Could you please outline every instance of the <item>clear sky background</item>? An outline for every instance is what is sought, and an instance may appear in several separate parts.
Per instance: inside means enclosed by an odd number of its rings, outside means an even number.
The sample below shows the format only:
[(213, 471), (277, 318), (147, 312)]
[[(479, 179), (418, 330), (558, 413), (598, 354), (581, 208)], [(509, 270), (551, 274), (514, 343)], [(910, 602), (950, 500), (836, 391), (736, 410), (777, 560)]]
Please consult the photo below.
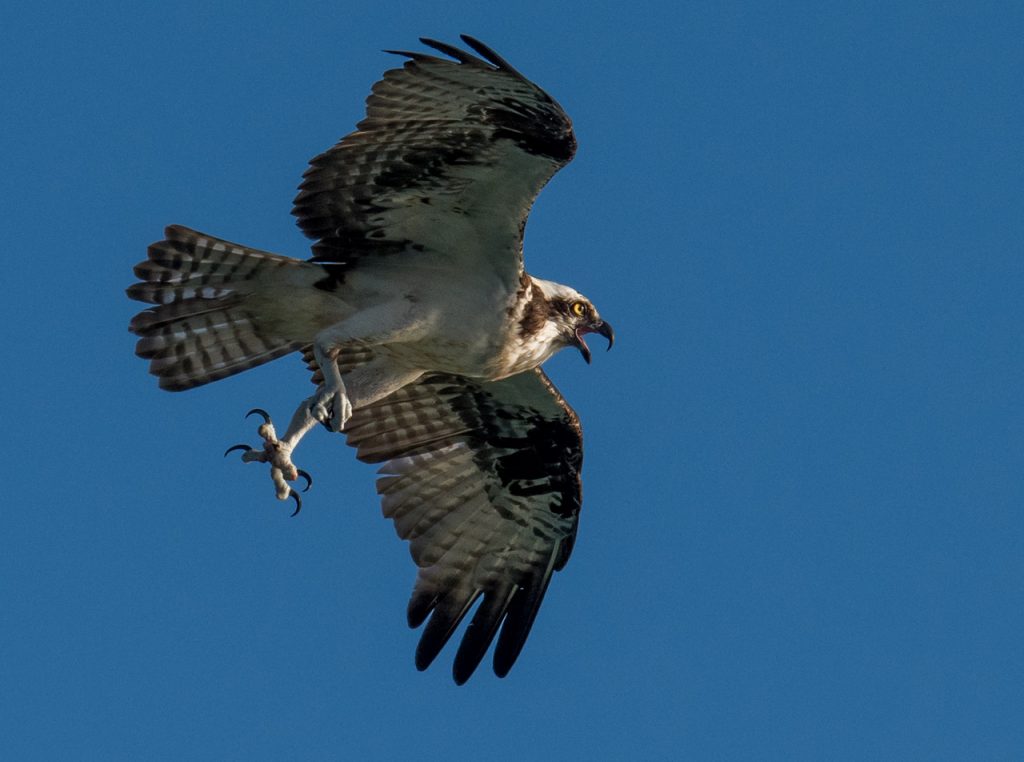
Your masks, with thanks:
[[(416, 759), (1019, 759), (1024, 752), (1024, 345), (1024, 12), (1018, 2), (369, 4), (340, 2), (135, 4), (23, 3), (0, 16), (0, 212), (4, 268), (0, 549), (0, 750), (5, 758)], [(412, 665), (417, 637), (403, 621), (415, 567), (377, 505), (372, 467), (358, 463), (340, 436), (314, 430), (296, 458), (317, 480), (298, 519), (274, 499), (263, 469), (220, 458), (225, 446), (254, 438), (243, 412), (258, 404), (284, 419), (311, 387), (296, 357), (187, 393), (163, 393), (133, 353), (131, 269), (169, 222), (303, 258), (309, 248), (288, 213), (305, 162), (353, 128), (373, 80), (398, 61), (381, 48), (416, 48), (419, 35), (455, 42), (462, 31), (481, 38), (555, 96), (576, 121), (580, 153), (542, 194), (527, 229), (527, 264), (534, 274), (572, 284), (592, 298), (619, 333), (617, 346), (588, 367), (568, 351), (547, 366), (586, 428), (585, 501), (578, 544), (568, 568), (555, 577), (528, 644), (508, 679), (495, 679), (487, 661), (464, 688), (450, 681), (451, 647), (422, 675)]]

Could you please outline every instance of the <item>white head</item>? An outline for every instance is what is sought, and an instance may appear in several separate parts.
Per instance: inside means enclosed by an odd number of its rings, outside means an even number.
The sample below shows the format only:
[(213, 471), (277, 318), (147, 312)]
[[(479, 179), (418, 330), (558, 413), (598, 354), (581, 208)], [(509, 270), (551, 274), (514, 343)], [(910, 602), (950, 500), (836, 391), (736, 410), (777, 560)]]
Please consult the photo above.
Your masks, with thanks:
[(614, 333), (610, 325), (602, 319), (591, 301), (571, 287), (530, 276), (535, 287), (522, 319), (523, 332), (532, 334), (538, 340), (549, 345), (545, 359), (564, 347), (576, 346), (587, 363), (591, 362), (591, 352), (583, 337), (586, 333), (597, 333), (607, 338), (609, 350), (614, 342)]

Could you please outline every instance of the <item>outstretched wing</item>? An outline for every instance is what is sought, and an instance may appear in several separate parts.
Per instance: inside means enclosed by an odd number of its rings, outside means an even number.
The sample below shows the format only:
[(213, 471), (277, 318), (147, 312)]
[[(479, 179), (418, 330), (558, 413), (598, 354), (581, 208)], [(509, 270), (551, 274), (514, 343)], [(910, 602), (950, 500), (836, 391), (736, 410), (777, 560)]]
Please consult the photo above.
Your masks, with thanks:
[(474, 604), (481, 599), (455, 656), (453, 673), (457, 683), (464, 683), (477, 667), (500, 628), (493, 661), (495, 674), (505, 677), (523, 647), (553, 572), (564, 568), (573, 547), (581, 501), (582, 438), (578, 418), (539, 368), (497, 382), (480, 382), (452, 375), (429, 375), (374, 404), (356, 410), (345, 431), (364, 462), (383, 462), (377, 484), (385, 516), (393, 520), (399, 537), (406, 539), (420, 572), (407, 610), (410, 627), (418, 627), (429, 618), (416, 651), (416, 665), (421, 671), (430, 665)]
[(570, 121), (560, 105), (481, 42), (463, 34), (462, 40), (482, 57), (427, 38), (420, 41), (455, 60), (448, 60), (415, 52), (389, 51), (410, 58), (401, 69), (387, 70), (367, 100), (367, 117), (334, 147), (312, 160), (292, 209), (303, 231), (315, 240), (313, 260), (350, 267), (362, 257), (426, 251), (455, 260), (458, 265), (477, 264), (484, 257), (511, 282), (517, 281), (522, 269), (522, 231), (534, 198), (554, 173), (571, 159), (577, 146)]

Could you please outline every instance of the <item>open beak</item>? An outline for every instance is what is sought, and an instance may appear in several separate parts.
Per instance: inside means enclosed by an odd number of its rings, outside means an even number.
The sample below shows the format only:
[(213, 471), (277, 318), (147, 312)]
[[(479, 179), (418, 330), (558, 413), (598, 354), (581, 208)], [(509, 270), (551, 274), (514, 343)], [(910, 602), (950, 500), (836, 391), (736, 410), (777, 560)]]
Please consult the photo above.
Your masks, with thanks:
[(614, 332), (610, 324), (603, 320), (596, 323), (579, 327), (575, 330), (576, 345), (585, 361), (589, 364), (591, 363), (591, 352), (583, 337), (587, 333), (595, 333), (599, 334), (607, 339), (608, 345), (607, 349), (610, 350), (614, 343)]

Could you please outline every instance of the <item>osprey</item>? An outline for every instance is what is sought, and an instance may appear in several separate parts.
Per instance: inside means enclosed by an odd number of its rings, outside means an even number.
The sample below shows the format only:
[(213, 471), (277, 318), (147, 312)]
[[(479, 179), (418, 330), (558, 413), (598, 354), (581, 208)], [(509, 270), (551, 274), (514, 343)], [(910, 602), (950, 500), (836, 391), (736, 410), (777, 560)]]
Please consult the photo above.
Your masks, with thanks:
[(613, 343), (614, 333), (589, 300), (570, 287), (534, 277), (524, 271), (522, 247), (526, 218), (539, 189), (574, 156), (576, 142), (570, 120), (555, 101), (484, 44), (464, 34), (462, 40), (480, 56), (431, 39), (420, 41), (453, 60), (416, 52), (388, 51), (408, 58), (402, 68), (387, 71), (367, 99), (366, 118), (332, 148), (312, 160), (292, 209), (304, 234), (315, 240), (310, 260), (300, 260), (228, 242), (181, 226), (170, 226), (134, 271), (140, 281), (126, 290), (131, 298), (154, 305), (133, 317), (129, 329), (140, 337), (136, 349), (164, 389), (180, 391), (224, 378), (293, 352), (303, 352), (317, 390), (299, 405), (284, 435), (278, 437), (269, 415), (259, 409), (261, 446), (236, 445), (244, 461), (268, 463), (278, 499), (302, 500), (289, 482), (312, 479), (291, 461), (297, 442), (318, 423), (345, 435), (363, 462), (382, 463), (377, 488), (383, 507), (419, 568), (407, 615), (411, 628), (426, 624), (416, 652), (416, 668), (426, 669), (479, 599), (454, 660), (454, 678), (460, 685), (471, 676), (497, 634), (493, 663), (495, 674), (505, 677), (524, 645), (553, 572), (564, 568), (573, 547), (581, 501), (582, 440), (579, 419), (538, 366), (564, 347), (575, 347), (591, 362), (585, 335), (594, 331)]

